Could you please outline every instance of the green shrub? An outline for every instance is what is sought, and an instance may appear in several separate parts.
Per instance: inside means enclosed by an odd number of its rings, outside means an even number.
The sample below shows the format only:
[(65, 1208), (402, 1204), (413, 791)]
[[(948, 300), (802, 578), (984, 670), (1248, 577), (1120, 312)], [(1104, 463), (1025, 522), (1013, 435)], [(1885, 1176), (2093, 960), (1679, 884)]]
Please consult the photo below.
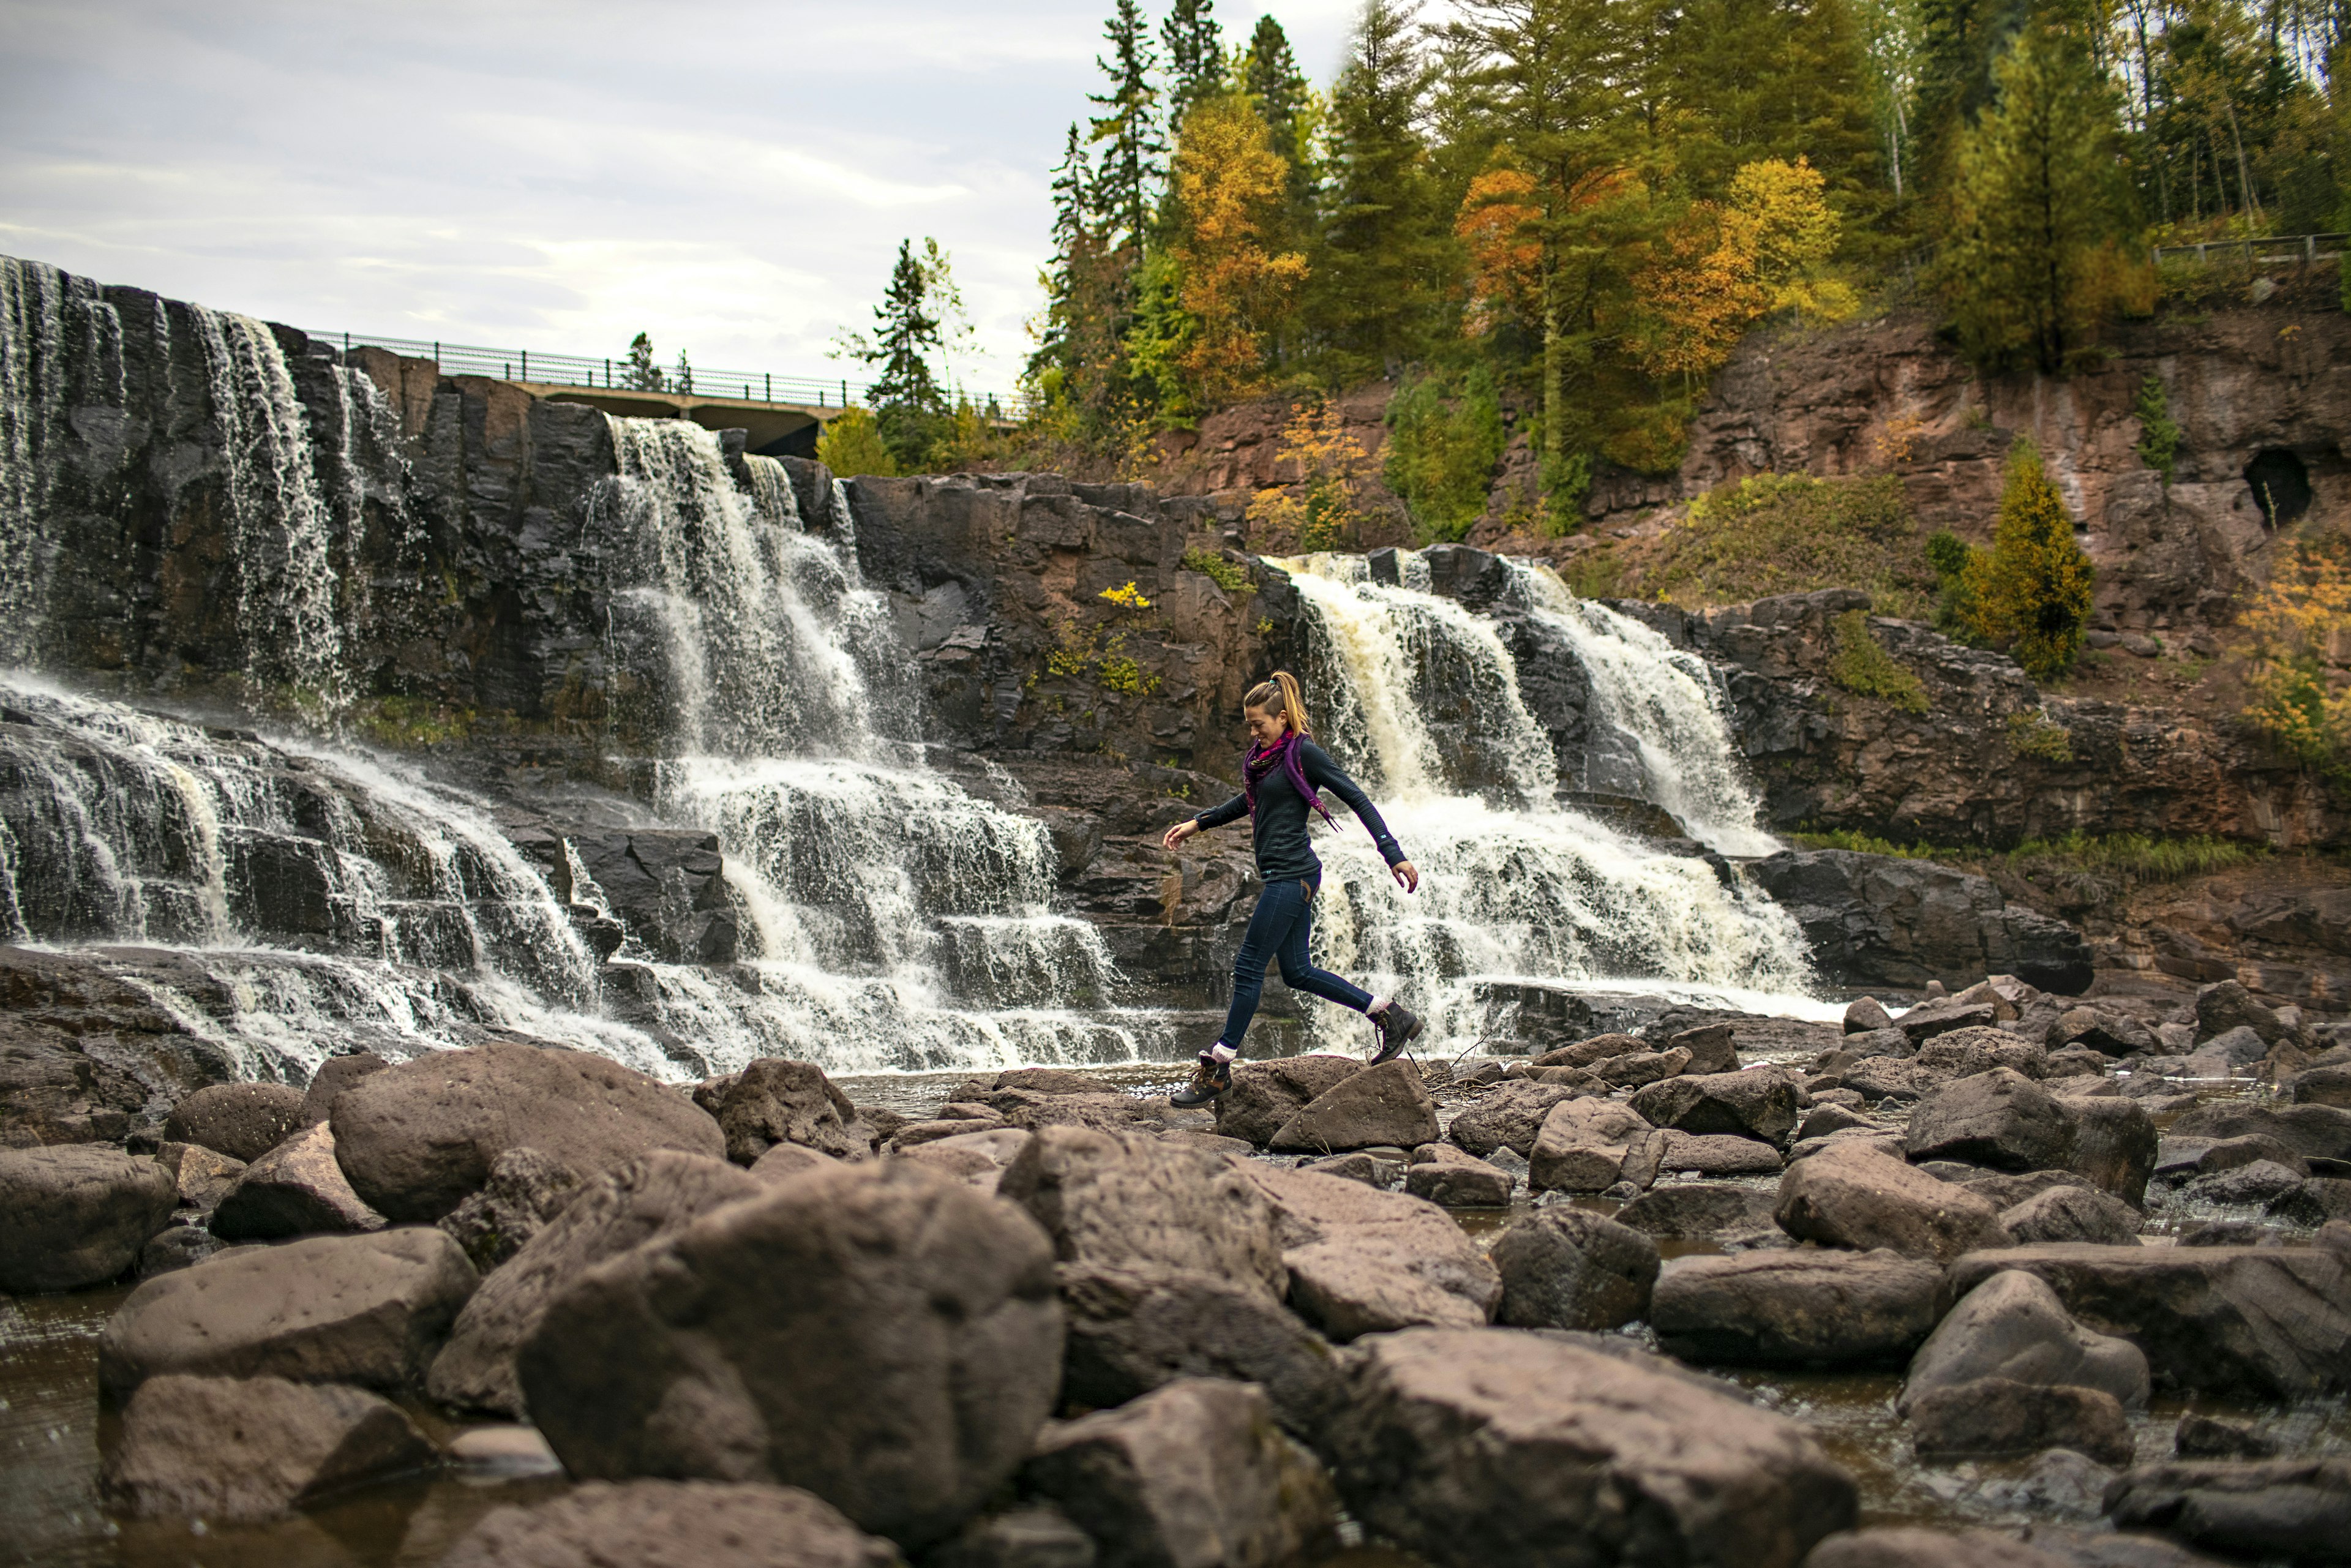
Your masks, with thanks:
[(1833, 626), (1838, 649), (1831, 666), (1831, 677), (1842, 687), (1855, 694), (1878, 699), (1912, 715), (1923, 715), (1928, 706), (1924, 686), (1916, 674), (1890, 655), (1869, 628), (1865, 612), (1856, 609), (1838, 616)]
[(852, 407), (824, 424), (819, 438), (817, 457), (839, 477), (863, 476), (896, 476), (901, 471), (874, 418), (864, 410)]
[(1919, 528), (1907, 509), (1898, 477), (1820, 478), (1801, 475), (1762, 474), (1718, 488), (1690, 504), (1686, 518), (1642, 547), (1631, 576), (1634, 591), (1693, 609), (1834, 587), (1857, 587), (1869, 592), (1877, 612), (1913, 618), (1925, 614), (1936, 579), (1926, 560)]
[(1962, 624), (1983, 642), (2006, 647), (2036, 682), (2054, 681), (2069, 672), (2078, 653), (2093, 603), (2094, 567), (2074, 537), (2072, 522), (2033, 444), (2019, 440), (2011, 455), (1991, 549), (1971, 555), (1962, 577), (1968, 599)]
[(2017, 755), (2053, 763), (2072, 762), (2071, 732), (2049, 718), (2043, 711), (2032, 710), (2011, 715), (2006, 724), (2006, 735), (2010, 747)]
[(1221, 554), (1202, 549), (1194, 549), (1186, 552), (1180, 562), (1182, 568), (1207, 577), (1228, 592), (1245, 592), (1251, 588), (1251, 577), (1247, 569), (1224, 558)]
[(1406, 383), (1391, 401), (1386, 415), (1390, 434), (1384, 475), (1388, 486), (1408, 504), (1422, 542), (1461, 539), (1487, 507), (1492, 473), (1506, 444), (1498, 395), (1491, 373), (1481, 364), (1464, 373), (1422, 375)]
[(2141, 423), (2141, 437), (2135, 449), (2144, 463), (2160, 475), (2167, 487), (2170, 483), (2181, 434), (2179, 425), (2168, 416), (2167, 392), (2159, 376), (2150, 375), (2142, 383), (2135, 401), (2135, 412)]

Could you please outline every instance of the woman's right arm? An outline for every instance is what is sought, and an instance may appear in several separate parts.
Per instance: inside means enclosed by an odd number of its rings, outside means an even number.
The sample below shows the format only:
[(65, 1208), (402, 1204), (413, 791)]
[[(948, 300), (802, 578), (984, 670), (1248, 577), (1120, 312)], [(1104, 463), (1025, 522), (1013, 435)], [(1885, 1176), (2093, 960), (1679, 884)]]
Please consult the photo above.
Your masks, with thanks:
[(1246, 794), (1237, 794), (1223, 803), (1191, 819), (1173, 825), (1163, 837), (1163, 846), (1172, 851), (1185, 839), (1198, 831), (1223, 825), (1247, 814), (1249, 810)]

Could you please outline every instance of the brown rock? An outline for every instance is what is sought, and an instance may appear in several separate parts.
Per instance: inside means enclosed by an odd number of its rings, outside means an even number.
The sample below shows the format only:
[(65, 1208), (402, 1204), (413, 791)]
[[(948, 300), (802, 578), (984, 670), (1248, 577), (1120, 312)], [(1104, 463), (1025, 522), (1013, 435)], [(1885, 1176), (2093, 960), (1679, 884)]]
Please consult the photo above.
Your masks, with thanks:
[(1352, 1074), (1302, 1107), (1277, 1130), (1267, 1145), (1271, 1149), (1328, 1153), (1385, 1145), (1409, 1148), (1435, 1141), (1441, 1134), (1434, 1103), (1416, 1064), (1401, 1059)]
[(308, 1127), (327, 1122), (334, 1098), (360, 1080), (390, 1065), (383, 1058), (370, 1051), (329, 1057), (317, 1071), (305, 1092), (298, 1124)]
[(1702, 1135), (1732, 1135), (1754, 1138), (1785, 1148), (1800, 1118), (1795, 1086), (1784, 1074), (1769, 1068), (1705, 1075), (1687, 1075), (1654, 1083), (1634, 1093), (1631, 1107), (1655, 1125)]
[(1484, 1157), (1505, 1146), (1523, 1157), (1531, 1155), (1542, 1125), (1553, 1105), (1581, 1096), (1573, 1087), (1522, 1082), (1503, 1083), (1456, 1116), (1447, 1133), (1450, 1141), (1474, 1155)]
[(1994, 1377), (1927, 1390), (1911, 1402), (1909, 1416), (1915, 1449), (1921, 1460), (2036, 1453), (2053, 1447), (2070, 1449), (2106, 1465), (2128, 1465), (2134, 1455), (2133, 1440), (2121, 1405), (2109, 1394), (2091, 1388), (2027, 1383)]
[(1483, 1325), (1501, 1291), (1494, 1268), (1441, 1208), (1409, 1195), (1379, 1191), (1340, 1178), (1251, 1164), (1244, 1171), (1269, 1201), (1289, 1281), (1289, 1304), (1336, 1342), (1416, 1324)]
[(533, 1507), (501, 1506), (488, 1513), (442, 1558), (441, 1568), (899, 1568), (902, 1559), (890, 1542), (861, 1532), (834, 1508), (794, 1487), (643, 1479), (622, 1484), (590, 1483)]
[(231, 1241), (270, 1241), (305, 1234), (354, 1234), (383, 1229), (386, 1219), (365, 1205), (351, 1187), (336, 1159), (332, 1129), (324, 1123), (298, 1131), (249, 1164), (220, 1202), (210, 1221), (214, 1233)]
[[(840, 1159), (863, 1159), (872, 1152), (852, 1102), (814, 1064), (778, 1058), (761, 1058), (747, 1064), (718, 1096), (715, 1115), (725, 1136), (726, 1158), (748, 1166), (777, 1144), (792, 1142)], [(1087, 1091), (1099, 1091), (1100, 1084), (1089, 1081)]]
[(1318, 1053), (1233, 1065), (1233, 1085), (1216, 1101), (1216, 1132), (1263, 1147), (1300, 1109), (1364, 1068), (1352, 1057)]
[(1281, 1298), (1287, 1284), (1270, 1209), (1250, 1169), (1205, 1151), (1149, 1138), (1056, 1127), (1039, 1133), (1019, 1150), (998, 1181), (998, 1195), (1025, 1210), (1044, 1228), (1059, 1260), (1111, 1267), (1159, 1266), (1204, 1271)]
[(1659, 1266), (1657, 1245), (1646, 1235), (1596, 1214), (1556, 1206), (1534, 1212), (1514, 1222), (1493, 1244), (1490, 1256), (1504, 1286), (1494, 1321), (1518, 1327), (1597, 1331), (1611, 1330), (1646, 1316)]
[(1652, 1130), (1641, 1115), (1625, 1106), (1605, 1100), (1573, 1099), (1556, 1103), (1545, 1116), (1530, 1160), (1529, 1184), (1531, 1189), (1600, 1192), (1618, 1180), (1631, 1143)]
[(1782, 1228), (1796, 1238), (1865, 1251), (1879, 1248), (1941, 1263), (1980, 1248), (2005, 1246), (2010, 1239), (1991, 1205), (1980, 1197), (1928, 1175), (1872, 1147), (1851, 1145), (1829, 1147), (1793, 1165), (1782, 1178), (1775, 1217)]
[(1935, 1326), (1935, 1296), (1942, 1274), (1933, 1264), (1886, 1251), (1862, 1253), (1799, 1250), (1677, 1258), (1661, 1270), (1653, 1296), (1650, 1321), (1668, 1354), (1702, 1364), (1854, 1366), (1901, 1364)]
[(165, 1123), (166, 1138), (200, 1145), (230, 1157), (250, 1163), (273, 1147), (301, 1123), (304, 1092), (279, 1083), (240, 1082), (217, 1084), (199, 1090), (177, 1104)]
[(178, 1196), (172, 1173), (155, 1161), (94, 1145), (62, 1145), (22, 1149), (0, 1149), (0, 1291), (19, 1294), (77, 1289), (115, 1278), (131, 1266), (148, 1239), (168, 1227)]
[(103, 1485), (117, 1507), (134, 1517), (182, 1517), (214, 1523), (252, 1522), (282, 1516), (296, 1506), (360, 1483), (425, 1469), (435, 1458), (433, 1447), (397, 1406), (377, 1396), (347, 1386), (295, 1384), (277, 1377), (237, 1379), (165, 1375), (142, 1383), (125, 1408), (121, 1437), (104, 1460)]

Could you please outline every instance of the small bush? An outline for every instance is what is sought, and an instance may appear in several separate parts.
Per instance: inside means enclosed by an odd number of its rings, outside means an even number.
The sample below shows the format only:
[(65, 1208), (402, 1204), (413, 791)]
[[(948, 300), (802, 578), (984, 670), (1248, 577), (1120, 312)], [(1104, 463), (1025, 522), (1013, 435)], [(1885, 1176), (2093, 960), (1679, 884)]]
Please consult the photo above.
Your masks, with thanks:
[(2006, 737), (2011, 748), (2019, 756), (2053, 763), (2072, 762), (2071, 732), (2049, 718), (2043, 711), (2032, 710), (2011, 715), (2006, 724)]
[(1371, 458), (1345, 426), (1343, 413), (1335, 401), (1297, 410), (1285, 429), (1278, 456), (1297, 465), (1302, 478), (1294, 486), (1260, 489), (1247, 509), (1248, 521), (1264, 535), (1293, 542), (1296, 549), (1310, 553), (1341, 549), (1353, 539), (1363, 518), (1358, 505), (1362, 483), (1371, 471)]
[(867, 411), (852, 407), (827, 423), (819, 435), (817, 457), (839, 477), (864, 476), (894, 476), (901, 472), (896, 461), (885, 444), (879, 425)]
[(1838, 648), (1829, 673), (1837, 685), (1853, 693), (1883, 701), (1913, 716), (1925, 714), (1928, 706), (1923, 685), (1916, 674), (1890, 655), (1869, 628), (1865, 612), (1857, 610), (1838, 616), (1833, 626)]
[(1411, 381), (1391, 400), (1386, 417), (1390, 434), (1384, 473), (1387, 486), (1405, 500), (1414, 518), (1421, 542), (1461, 540), (1487, 507), (1492, 474), (1506, 444), (1499, 399), (1491, 373), (1481, 364), (1464, 374), (1423, 376)]
[(1153, 607), (1154, 601), (1143, 595), (1134, 580), (1131, 580), (1121, 587), (1102, 591), (1096, 596), (1123, 610), (1145, 611)]
[(2158, 472), (2167, 486), (2171, 480), (2181, 434), (2179, 425), (2168, 416), (2167, 392), (2159, 376), (2148, 375), (2137, 394), (2134, 411), (2141, 423), (2141, 437), (2135, 449), (2147, 466)]
[(1246, 568), (1226, 559), (1220, 554), (1201, 549), (1194, 549), (1186, 552), (1180, 562), (1182, 568), (1207, 577), (1227, 592), (1245, 592), (1251, 588), (1251, 576)]
[(2053, 681), (2069, 672), (2078, 653), (2093, 602), (2094, 567), (2074, 538), (2072, 524), (2032, 444), (2020, 440), (2011, 453), (1991, 549), (1971, 554), (1963, 574), (1964, 625), (1977, 638), (2007, 648), (2035, 681)]
[(1820, 478), (1801, 475), (1763, 474), (1719, 488), (1691, 503), (1686, 517), (1656, 540), (1635, 543), (1625, 569), (1627, 591), (1693, 609), (1834, 587), (1865, 589), (1880, 613), (1923, 616), (1936, 580), (1925, 558), (1920, 532), (1906, 504), (1898, 477)]

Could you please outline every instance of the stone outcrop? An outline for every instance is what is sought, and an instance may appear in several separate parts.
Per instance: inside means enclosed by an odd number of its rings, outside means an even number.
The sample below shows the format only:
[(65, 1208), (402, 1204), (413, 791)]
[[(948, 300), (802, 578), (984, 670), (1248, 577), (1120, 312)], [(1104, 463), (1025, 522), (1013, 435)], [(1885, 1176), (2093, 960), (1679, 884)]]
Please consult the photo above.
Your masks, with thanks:
[(1490, 1330), (1418, 1330), (1372, 1339), (1349, 1357), (1349, 1416), (1335, 1425), (1328, 1448), (1343, 1497), (1368, 1527), (1447, 1568), (1508, 1563), (1667, 1561), (1739, 1563), (1760, 1568), (1795, 1568), (1816, 1540), (1855, 1522), (1855, 1486), (1800, 1427), (1638, 1353), (1612, 1356), (1553, 1335)]
[(1064, 1352), (1050, 1239), (1024, 1212), (910, 1162), (866, 1161), (809, 1171), (587, 1270), (550, 1301), (518, 1354), (519, 1381), (532, 1417), (572, 1476), (601, 1480), (657, 1476), (771, 1482), (806, 1488), (864, 1528), (916, 1547), (948, 1536), (1017, 1469), (1055, 1402)]
[(2011, 904), (1991, 880), (1928, 862), (1834, 850), (1782, 852), (1756, 863), (1750, 873), (1801, 925), (1823, 977), (1838, 984), (1915, 988), (1935, 979), (1956, 987), (1989, 974), (2011, 973), (2043, 989), (2071, 996), (2087, 988), (2092, 977), (2091, 951), (2079, 931), (2061, 921)]

